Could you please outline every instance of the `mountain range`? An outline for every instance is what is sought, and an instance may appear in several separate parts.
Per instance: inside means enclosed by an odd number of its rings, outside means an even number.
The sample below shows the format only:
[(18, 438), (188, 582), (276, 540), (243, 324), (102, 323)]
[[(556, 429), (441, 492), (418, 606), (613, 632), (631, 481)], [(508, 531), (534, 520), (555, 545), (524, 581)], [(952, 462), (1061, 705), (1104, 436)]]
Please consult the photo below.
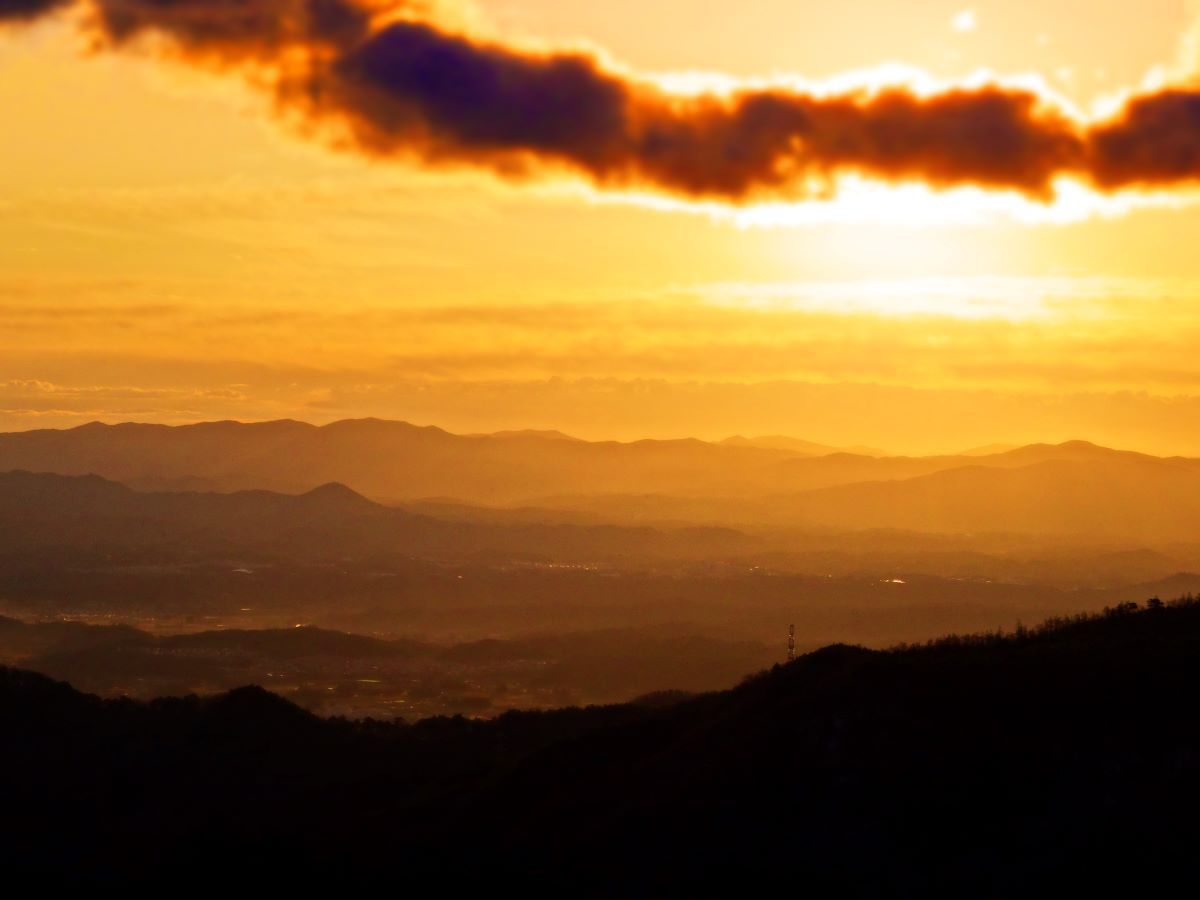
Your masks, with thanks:
[(482, 555), (594, 562), (624, 557), (694, 559), (745, 552), (758, 546), (755, 540), (732, 529), (703, 527), (661, 529), (642, 526), (475, 522), (440, 519), (378, 504), (335, 482), (295, 495), (262, 490), (219, 492), (144, 492), (96, 475), (68, 476), (16, 471), (0, 474), (0, 527), (7, 536), (0, 556), (35, 550), (86, 550), (165, 561), (197, 559), (222, 554), (232, 558), (270, 558), (308, 561), (361, 560), (383, 555), (461, 558)]
[(1114, 450), (1083, 441), (1029, 445), (994, 453), (919, 457), (865, 455), (841, 451), (812, 456), (813, 444), (775, 440), (588, 442), (555, 432), (509, 432), (492, 435), (455, 435), (440, 429), (378, 420), (352, 420), (319, 427), (292, 421), (257, 423), (218, 422), (184, 426), (90, 424), (73, 429), (0, 434), (0, 472), (15, 470), (76, 476), (97, 475), (145, 492), (186, 494), (191, 498), (170, 501), (199, 515), (215, 503), (287, 504), (261, 496), (227, 501), (200, 498), (205, 494), (264, 490), (305, 496), (287, 508), (338, 516), (388, 517), (396, 528), (403, 517), (367, 503), (405, 504), (431, 535), (436, 530), (429, 517), (481, 525), (715, 525), (750, 530), (788, 526), (833, 530), (892, 529), (937, 533), (1012, 533), (1071, 536), (1100, 540), (1187, 541), (1200, 534), (1200, 460)]

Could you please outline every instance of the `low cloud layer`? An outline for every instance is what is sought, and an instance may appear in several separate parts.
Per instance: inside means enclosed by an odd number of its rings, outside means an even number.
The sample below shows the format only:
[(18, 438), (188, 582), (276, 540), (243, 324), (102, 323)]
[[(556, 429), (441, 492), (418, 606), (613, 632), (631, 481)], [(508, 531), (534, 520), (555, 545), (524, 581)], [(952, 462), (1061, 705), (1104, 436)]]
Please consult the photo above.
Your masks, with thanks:
[(1013, 190), (1037, 199), (1051, 199), (1055, 180), (1069, 176), (1102, 191), (1183, 187), (1200, 180), (1200, 88), (1172, 87), (1132, 96), (1112, 119), (1083, 123), (1033, 89), (994, 85), (956, 88), (922, 96), (903, 86), (827, 94), (786, 87), (748, 87), (721, 94), (680, 95), (616, 69), (592, 55), (577, 51), (545, 52), (478, 39), (443, 26), (423, 4), (341, 0), (0, 0), (0, 23), (23, 24), (70, 8), (104, 47), (149, 49), (209, 66), (244, 67), (269, 84), (285, 114), (362, 153), (423, 164), (479, 166), (512, 178), (559, 172), (583, 177), (600, 188), (648, 190), (686, 198), (736, 203), (820, 196), (835, 189), (836, 176), (851, 173), (888, 181)]

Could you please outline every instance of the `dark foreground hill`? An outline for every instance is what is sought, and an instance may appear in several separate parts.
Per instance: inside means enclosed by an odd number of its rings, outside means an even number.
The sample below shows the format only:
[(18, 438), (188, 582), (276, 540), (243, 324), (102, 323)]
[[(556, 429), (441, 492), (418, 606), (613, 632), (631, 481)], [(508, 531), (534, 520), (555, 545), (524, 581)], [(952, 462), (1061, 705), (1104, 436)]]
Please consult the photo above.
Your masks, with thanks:
[(618, 702), (661, 690), (696, 692), (726, 687), (779, 658), (778, 647), (718, 636), (708, 637), (677, 626), (528, 635), (515, 639), (491, 639), (443, 644), (407, 639), (386, 639), (313, 627), (270, 629), (225, 628), (180, 634), (153, 634), (125, 625), (92, 625), (69, 621), (24, 622), (0, 616), (0, 662), (65, 680), (78, 688), (102, 696), (147, 699), (170, 695), (213, 694), (250, 683), (262, 684), (299, 706), (317, 714), (412, 719), (467, 713), (477, 717), (498, 715), (510, 709), (531, 709)]
[(814, 896), (1072, 896), (1099, 887), (1151, 893), (1173, 876), (1190, 876), (1200, 831), (1200, 719), (1193, 710), (1200, 683), (1200, 607), (1193, 603), (1074, 622), (1017, 638), (954, 640), (890, 653), (832, 646), (760, 675), (733, 690), (676, 703), (509, 714), (488, 723), (446, 718), (407, 726), (319, 719), (256, 687), (205, 700), (103, 701), (28, 672), (0, 669), (0, 831), (0, 863), (10, 878), (252, 888), (306, 886), (507, 890), (591, 896), (747, 895), (769, 887)]

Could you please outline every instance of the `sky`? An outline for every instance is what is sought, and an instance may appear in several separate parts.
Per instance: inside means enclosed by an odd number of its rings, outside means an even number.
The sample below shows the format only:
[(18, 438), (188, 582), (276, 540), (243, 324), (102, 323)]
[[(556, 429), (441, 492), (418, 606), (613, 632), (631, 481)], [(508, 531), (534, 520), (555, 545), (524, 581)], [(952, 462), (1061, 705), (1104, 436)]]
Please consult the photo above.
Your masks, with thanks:
[[(1192, 182), (1200, 175), (1200, 106), (1187, 100), (1167, 136), (1155, 117), (1135, 151), (1115, 153), (1078, 123), (1107, 122), (1128, 98), (1193, 86), (1200, 7), (1177, 0), (1011, 3), (743, 0), (735, 7), (707, 0), (491, 0), (441, 6), (352, 57), (358, 81), (331, 66), (318, 85), (307, 61), (293, 78), (290, 36), (212, 39), (191, 18), (154, 23), (129, 37), (120, 18), (145, 0), (107, 0), (103, 31), (93, 9), (64, 1), (42, 16), (21, 16), (0, 30), (0, 430), (16, 430), (104, 421), (390, 417), (466, 431), (552, 427), (593, 439), (777, 433), (921, 454), (989, 443), (1080, 438), (1159, 453), (1200, 454), (1200, 203)], [(846, 129), (824, 98), (857, 86), (915, 85), (911, 114), (936, 116), (934, 95), (960, 87), (977, 93), (996, 80), (1039, 99), (1036, 111), (1016, 104), (1020, 139), (991, 120), (922, 118), (911, 133), (934, 137), (898, 162)], [(568, 59), (544, 69), (563, 80), (532, 113), (509, 96), (488, 116), (478, 93), (461, 100), (461, 76), (416, 126), (361, 78), (407, 78), (433, 40), (439, 53), (487, 51), (521, 85), (523, 59)], [(823, 168), (759, 166), (755, 130), (737, 131), (695, 96), (750, 89), (778, 104), (783, 84), (787, 103), (802, 104), (806, 144)], [(615, 90), (647, 126), (670, 134), (669, 150), (610, 131), (606, 104)], [(303, 60), (347, 57), (342, 37), (304, 33)], [(519, 153), (494, 148), (521, 128)], [(260, 0), (271, 13), (295, 0)]]

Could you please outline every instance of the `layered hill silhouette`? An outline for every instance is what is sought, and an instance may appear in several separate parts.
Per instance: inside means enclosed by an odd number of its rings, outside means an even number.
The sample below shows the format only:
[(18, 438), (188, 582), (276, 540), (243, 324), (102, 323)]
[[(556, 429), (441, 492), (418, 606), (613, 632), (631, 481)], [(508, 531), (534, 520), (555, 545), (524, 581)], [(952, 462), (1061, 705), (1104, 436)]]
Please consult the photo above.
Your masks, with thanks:
[(1006, 638), (983, 636), (885, 652), (835, 645), (759, 675), (730, 691), (635, 705), (510, 714), (489, 722), (437, 718), (412, 725), (321, 720), (256, 687), (211, 697), (107, 702), (29, 672), (0, 668), (0, 785), (6, 804), (0, 823), (0, 860), (10, 878), (144, 886), (187, 877), (189, 885), (351, 887), (390, 878), (479, 890), (497, 883), (538, 895), (687, 896), (803, 890), (819, 895), (996, 897), (1126, 891), (1153, 896), (1192, 873), (1200, 796), (1200, 722), (1186, 708), (1200, 684), (1200, 606), (1153, 604), (1139, 613), (1132, 605)]
[[(828, 527), (861, 528), (866, 522), (876, 527), (948, 533), (1013, 532), (1043, 535), (1086, 535), (1147, 541), (1184, 540), (1200, 535), (1200, 468), (1191, 461), (1160, 460), (1128, 454), (1099, 455), (1088, 448), (1083, 456), (1045, 459), (1006, 467), (962, 466), (904, 480), (856, 483), (809, 492), (793, 499), (798, 516)], [(1003, 455), (1011, 460), (1027, 455), (1024, 450)]]
[[(46, 430), (0, 434), (0, 469), (76, 475), (94, 474), (147, 490), (220, 490), (265, 489), (297, 493), (338, 481), (373, 499), (387, 501), (444, 497), (470, 502), (513, 503), (566, 494), (661, 494), (692, 497), (765, 496), (867, 481), (905, 479), (964, 466), (1010, 468), (1052, 460), (1085, 463), (1120, 459), (1132, 465), (1161, 463), (1156, 457), (1110, 450), (1083, 442), (1029, 446), (1006, 452), (972, 456), (897, 457), (837, 452), (813, 454), (813, 445), (765, 439), (712, 443), (696, 440), (588, 442), (554, 432), (510, 432), (493, 435), (455, 435), (438, 428), (371, 419), (343, 421), (320, 427), (293, 421), (254, 423), (218, 422), (176, 427), (140, 424), (107, 425), (95, 423), (68, 430)], [(1199, 461), (1175, 459), (1172, 464), (1200, 471)]]
[(96, 474), (143, 488), (232, 490), (263, 488), (295, 493), (329, 482), (342, 482), (377, 500), (442, 497), (491, 502), (506, 502), (579, 489), (582, 484), (597, 492), (642, 491), (654, 488), (694, 492), (698, 490), (738, 490), (770, 483), (773, 464), (794, 455), (788, 451), (753, 447), (727, 447), (694, 440), (619, 442), (591, 442), (569, 439), (557, 433), (523, 432), (467, 436), (401, 422), (367, 419), (338, 422), (320, 427), (289, 421), (248, 424), (223, 422), (174, 427), (134, 424), (109, 426), (96, 423), (64, 431), (48, 430), (0, 435), (0, 470), (22, 469), (75, 475)]
[[(952, 456), (906, 457), (834, 452), (812, 455), (827, 448), (791, 439), (731, 439), (717, 444), (697, 441), (588, 442), (556, 432), (507, 432), (491, 435), (455, 435), (440, 429), (378, 420), (352, 420), (319, 427), (292, 421), (249, 424), (221, 422), (175, 427), (133, 424), (0, 434), (0, 469), (75, 476), (96, 475), (160, 496), (152, 502), (166, 511), (169, 493), (187, 494), (177, 505), (200, 518), (241, 504), (248, 519), (264, 524), (268, 506), (284, 519), (322, 516), (325, 525), (345, 519), (386, 519), (398, 529), (402, 514), (370, 506), (367, 500), (407, 504), (430, 542), (440, 533), (433, 519), (456, 523), (462, 540), (498, 541), (467, 529), (553, 525), (727, 525), (736, 528), (796, 527), (841, 530), (886, 529), (941, 533), (1018, 533), (1152, 541), (1193, 541), (1200, 523), (1200, 459), (1155, 457), (1076, 441)], [(303, 496), (293, 501), (244, 492), (265, 491)], [(214, 500), (216, 492), (241, 492), (237, 501)], [(111, 494), (115, 506), (129, 505), (130, 497)]]
[(621, 556), (688, 558), (743, 552), (756, 546), (755, 540), (731, 529), (694, 527), (671, 530), (607, 525), (466, 522), (438, 519), (374, 503), (341, 484), (330, 483), (296, 496), (261, 490), (230, 492), (141, 492), (95, 475), (67, 476), (16, 471), (0, 474), (0, 528), (7, 536), (1, 555), (37, 550), (89, 549), (158, 559), (186, 559), (221, 553), (235, 557), (259, 554), (297, 561), (363, 559), (378, 555), (469, 556), (476, 554), (503, 554), (561, 560), (603, 560)]

